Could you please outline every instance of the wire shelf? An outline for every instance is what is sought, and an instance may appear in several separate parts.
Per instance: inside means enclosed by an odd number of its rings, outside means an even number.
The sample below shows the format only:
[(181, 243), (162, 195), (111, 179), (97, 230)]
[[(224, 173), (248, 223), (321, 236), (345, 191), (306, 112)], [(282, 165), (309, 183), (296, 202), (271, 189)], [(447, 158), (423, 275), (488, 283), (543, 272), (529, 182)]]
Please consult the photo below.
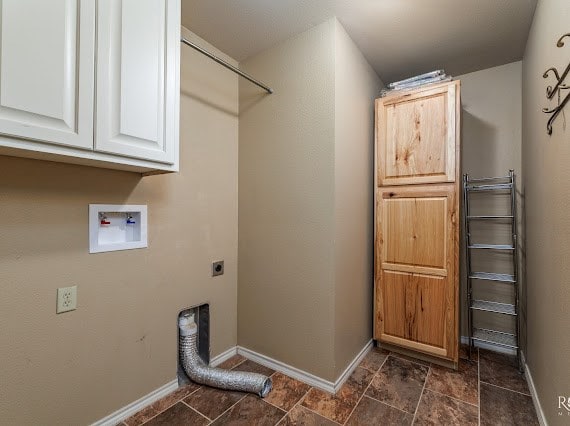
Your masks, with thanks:
[(490, 244), (473, 244), (468, 246), (469, 249), (482, 249), (501, 250), (514, 250), (514, 246), (510, 245)]
[(465, 187), (466, 190), (471, 192), (486, 191), (492, 191), (511, 190), (513, 184), (509, 183), (500, 183), (499, 184), (495, 184), (473, 185), (469, 185)]
[[(464, 221), (465, 230), (464, 237), (466, 252), (467, 300), (468, 312), (468, 321), (470, 344), (476, 341), (484, 342), (494, 345), (515, 349), (520, 370), (522, 366), (518, 337), (520, 333), (520, 316), (518, 310), (518, 301), (519, 293), (517, 273), (518, 265), (516, 180), (514, 170), (509, 170), (509, 175), (504, 177), (472, 178), (467, 174), (463, 175)], [(481, 253), (472, 250), (487, 250), (489, 258), (499, 257), (501, 251), (508, 253), (512, 264), (512, 274), (472, 271), (472, 256), (478, 258)], [(475, 284), (483, 284), (473, 280), (503, 282), (513, 286), (514, 292), (513, 296), (507, 300), (511, 303), (502, 303), (508, 299), (493, 300), (494, 296), (486, 296), (492, 300), (475, 299), (472, 289)], [(474, 324), (474, 317), (476, 313), (481, 311), (512, 316), (515, 320), (515, 329), (511, 334), (495, 329), (477, 328)], [(472, 226), (474, 221), (483, 221), (488, 228), (496, 227), (495, 231), (504, 231), (503, 227), (507, 224), (511, 227), (511, 240), (506, 244), (488, 244), (472, 243), (472, 230), (477, 238), (477, 233), (481, 231), (478, 226)], [(502, 214), (495, 214), (491, 211), (480, 211), (480, 214), (471, 214), (470, 203), (481, 203), (486, 196), (510, 196), (510, 209)], [(482, 192), (481, 196), (473, 197), (469, 195), (474, 192)], [(493, 323), (489, 328), (495, 328)]]
[(471, 309), (502, 314), (504, 314), (516, 316), (517, 314), (515, 309), (515, 305), (490, 301), (480, 300), (473, 300), (472, 302)]
[(514, 275), (508, 274), (491, 273), (485, 272), (472, 272), (469, 278), (474, 279), (492, 281), (506, 282), (511, 283), (515, 283)]
[(476, 340), (486, 342), (495, 345), (517, 349), (516, 336), (512, 334), (495, 331), (492, 330), (475, 328), (473, 331), (473, 339)]
[(512, 220), (514, 216), (510, 215), (481, 215), (479, 216), (468, 216), (467, 219), (470, 220)]

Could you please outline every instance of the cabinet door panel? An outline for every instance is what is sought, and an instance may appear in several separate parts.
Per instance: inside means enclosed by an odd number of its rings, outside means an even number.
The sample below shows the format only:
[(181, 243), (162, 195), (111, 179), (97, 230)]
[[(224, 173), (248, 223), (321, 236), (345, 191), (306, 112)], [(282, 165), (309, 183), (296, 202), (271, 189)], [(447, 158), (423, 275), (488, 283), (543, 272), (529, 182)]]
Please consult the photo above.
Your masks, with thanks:
[(455, 356), (454, 341), (456, 334), (455, 308), (457, 287), (455, 271), (457, 234), (455, 184), (442, 185), (406, 186), (380, 189), (377, 194), (376, 279), (376, 298), (377, 314), (375, 328), (375, 336), (378, 340), (403, 346), (441, 357), (451, 358)]
[(382, 200), (382, 209), (383, 213), (382, 224), (385, 237), (385, 246), (383, 262), (395, 265), (408, 265), (420, 267), (438, 269), (441, 274), (445, 274), (446, 246), (446, 229), (447, 197), (430, 197), (386, 198)]
[(384, 271), (382, 277), (381, 283), (382, 305), (383, 335), (392, 336), (402, 338), (407, 338), (408, 334), (406, 328), (406, 282), (411, 275), (398, 272), (388, 271)]
[(95, 3), (91, 0), (0, 0), (0, 36), (1, 40), (0, 67), (0, 133), (11, 136), (88, 149), (93, 149), (94, 54), (95, 20)]
[(377, 100), (376, 105), (377, 120), (378, 172), (378, 186), (451, 182), (455, 182), (456, 104), (456, 87), (453, 83), (429, 89), (419, 90), (413, 93), (394, 95)]
[(96, 150), (116, 154), (174, 164), (178, 133), (178, 117), (180, 13), (179, 0), (100, 0), (98, 11), (98, 66)]
[(380, 339), (387, 342), (403, 345), (439, 355), (447, 355), (447, 335), (448, 331), (446, 325), (446, 295), (447, 277), (431, 276), (390, 271), (383, 271), (380, 283), (380, 293), (382, 297), (381, 311), (382, 331)]

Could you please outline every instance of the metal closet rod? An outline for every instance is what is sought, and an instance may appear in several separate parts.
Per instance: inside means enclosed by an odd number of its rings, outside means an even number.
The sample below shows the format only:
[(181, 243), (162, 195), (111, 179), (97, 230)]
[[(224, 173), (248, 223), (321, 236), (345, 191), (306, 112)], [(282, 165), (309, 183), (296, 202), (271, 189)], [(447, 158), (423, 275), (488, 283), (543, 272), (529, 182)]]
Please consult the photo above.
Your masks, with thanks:
[(206, 50), (194, 43), (184, 38), (181, 38), (181, 42), (193, 48), (199, 52), (210, 58), (216, 62), (244, 78), (268, 92), (270, 94), (274, 93), (273, 89), (262, 83), (241, 70)]

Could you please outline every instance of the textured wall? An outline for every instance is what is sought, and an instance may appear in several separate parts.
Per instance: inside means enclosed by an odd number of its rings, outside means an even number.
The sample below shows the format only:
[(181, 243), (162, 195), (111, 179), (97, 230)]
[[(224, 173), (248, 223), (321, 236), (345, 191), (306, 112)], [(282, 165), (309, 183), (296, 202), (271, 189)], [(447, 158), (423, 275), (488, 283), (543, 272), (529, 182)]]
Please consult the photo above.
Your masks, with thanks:
[(371, 338), (372, 304), (372, 226), (373, 100), (378, 94), (381, 82), (335, 18), (241, 63), (241, 67), (275, 88), (275, 94), (268, 96), (244, 81), (240, 81), (239, 220), (239, 243), (238, 340), (241, 345), (334, 382), (355, 356)]
[[(462, 113), (462, 136), (461, 145), (462, 173), (468, 173), (474, 177), (506, 176), (509, 169), (514, 169), (517, 175), (518, 183), (522, 182), (521, 150), (522, 62), (513, 63), (458, 76), (461, 81)], [(479, 242), (510, 243), (510, 226), (507, 222), (497, 223), (472, 222), (472, 234), (479, 237)], [(508, 197), (485, 194), (473, 194), (471, 206), (473, 214), (506, 214), (510, 209)], [(488, 271), (511, 273), (511, 258), (497, 253), (490, 254), (486, 250), (473, 254), (476, 261), (474, 267)], [(513, 299), (512, 286), (480, 281), (475, 283), (476, 297), (482, 299), (503, 301), (507, 303)], [(514, 331), (514, 323), (513, 318), (479, 312), (475, 315), (482, 326)], [(464, 273), (461, 273), (461, 336), (467, 336), (466, 286)], [(464, 246), (462, 243), (461, 252), (462, 271), (465, 271)], [(522, 214), (519, 214), (519, 235), (522, 231)], [(521, 213), (521, 202), (519, 193), (518, 200), (519, 213)]]
[[(141, 178), (138, 174), (0, 156), (0, 361), (0, 424), (87, 424), (99, 419), (176, 378), (177, 342), (177, 313), (185, 307), (207, 301), (211, 303), (211, 323), (212, 355), (218, 354), (237, 343), (237, 188), (238, 94), (237, 77), (190, 49), (182, 46), (181, 147), (181, 173)], [(149, 204), (149, 249), (89, 255), (88, 250), (88, 203), (124, 203)], [(78, 310), (56, 316), (56, 287), (78, 285)], [(210, 261), (222, 258), (227, 262), (225, 276), (210, 278)]]
[(335, 377), (339, 376), (348, 364), (372, 337), (373, 275), (373, 243), (374, 239), (373, 210), (374, 191), (373, 178), (374, 150), (374, 100), (378, 95), (383, 84), (339, 22), (335, 21), (335, 239)]
[(276, 93), (268, 95), (245, 80), (240, 80), (239, 161), (239, 245), (238, 340), (240, 345), (329, 380), (333, 380), (334, 276), (333, 257), (334, 195), (334, 21), (327, 21), (240, 64), (241, 68), (273, 87)]
[(566, 38), (564, 48), (558, 48), (554, 45), (560, 36), (570, 31), (570, 3), (566, 0), (541, 0), (538, 4), (523, 60), (523, 149), (524, 189), (526, 209), (526, 254), (528, 329), (528, 347), (525, 353), (541, 404), (550, 425), (567, 425), (570, 418), (566, 410), (558, 410), (558, 396), (570, 396), (570, 367), (568, 355), (570, 351), (570, 261), (570, 189), (570, 166), (570, 104), (565, 107), (566, 119), (561, 115), (555, 123), (552, 136), (546, 134), (547, 115), (541, 112), (541, 108), (554, 105), (546, 100), (545, 92), (547, 84), (552, 84), (552, 77), (547, 81), (541, 76), (548, 67), (555, 66), (561, 73), (568, 64), (570, 57), (570, 39)]

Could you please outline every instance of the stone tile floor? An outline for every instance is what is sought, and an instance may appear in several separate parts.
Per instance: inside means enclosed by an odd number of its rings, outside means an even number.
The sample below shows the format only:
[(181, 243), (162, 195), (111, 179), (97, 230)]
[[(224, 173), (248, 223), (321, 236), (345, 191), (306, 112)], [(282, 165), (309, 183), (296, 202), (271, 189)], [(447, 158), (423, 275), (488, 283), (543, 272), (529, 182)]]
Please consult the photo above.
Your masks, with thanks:
[(467, 361), (466, 350), (462, 348), (459, 369), (455, 371), (379, 349), (375, 347), (359, 365), (336, 395), (332, 395), (237, 355), (223, 363), (221, 367), (272, 375), (273, 391), (264, 399), (246, 393), (223, 391), (193, 384), (180, 388), (124, 421), (124, 425), (261, 425), (412, 425), (539, 425), (534, 407), (524, 376), (518, 373), (512, 357), (483, 350), (476, 351), (472, 361)]

